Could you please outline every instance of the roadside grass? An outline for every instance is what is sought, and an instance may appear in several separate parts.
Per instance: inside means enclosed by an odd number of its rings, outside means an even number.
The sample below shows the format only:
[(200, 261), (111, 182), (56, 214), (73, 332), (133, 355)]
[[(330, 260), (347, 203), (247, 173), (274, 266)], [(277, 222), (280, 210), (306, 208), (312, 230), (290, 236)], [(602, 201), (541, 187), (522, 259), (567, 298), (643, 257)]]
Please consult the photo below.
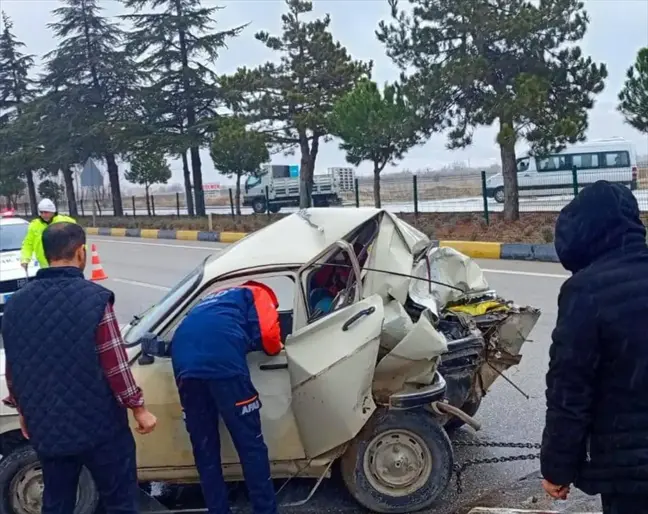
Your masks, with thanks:
[[(499, 213), (491, 214), (489, 226), (486, 224), (482, 215), (475, 213), (420, 213), (417, 217), (412, 213), (400, 213), (398, 216), (434, 239), (449, 240), (511, 242), (544, 243), (553, 242), (554, 227), (557, 213), (522, 213), (519, 221), (513, 223), (504, 221)], [(186, 216), (124, 217), (103, 216), (96, 218), (96, 227), (159, 229), (208, 231), (208, 217), (190, 217)], [(217, 232), (253, 232), (288, 215), (287, 214), (264, 215), (247, 215), (236, 218), (226, 215), (212, 215), (213, 230)], [(79, 222), (86, 227), (92, 224), (91, 217), (80, 217)]]

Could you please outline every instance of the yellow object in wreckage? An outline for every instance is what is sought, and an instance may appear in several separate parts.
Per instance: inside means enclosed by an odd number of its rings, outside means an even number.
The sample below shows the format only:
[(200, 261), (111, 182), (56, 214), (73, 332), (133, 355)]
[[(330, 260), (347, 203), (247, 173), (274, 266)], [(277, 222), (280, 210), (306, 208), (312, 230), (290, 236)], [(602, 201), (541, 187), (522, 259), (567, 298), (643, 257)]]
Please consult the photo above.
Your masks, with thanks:
[(507, 305), (498, 301), (490, 300), (482, 302), (470, 304), (457, 305), (449, 307), (448, 310), (455, 312), (460, 312), (475, 316), (483, 315), (489, 312), (498, 311), (505, 311), (509, 309)]

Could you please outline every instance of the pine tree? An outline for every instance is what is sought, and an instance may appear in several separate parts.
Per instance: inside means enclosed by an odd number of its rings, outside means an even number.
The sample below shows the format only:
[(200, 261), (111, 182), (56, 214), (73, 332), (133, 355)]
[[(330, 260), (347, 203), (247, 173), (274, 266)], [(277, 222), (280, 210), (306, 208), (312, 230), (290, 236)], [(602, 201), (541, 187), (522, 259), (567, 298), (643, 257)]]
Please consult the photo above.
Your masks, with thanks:
[(381, 93), (376, 83), (365, 79), (355, 88), (336, 103), (329, 121), (332, 133), (341, 139), (340, 149), (345, 151), (347, 161), (357, 166), (364, 161), (372, 161), (374, 177), (374, 203), (377, 208), (381, 208), (380, 174), (387, 165), (403, 158), (407, 151), (424, 140), (426, 135), (425, 127), (428, 123), (419, 117), (406, 96), (397, 86), (387, 84)]
[[(29, 75), (34, 65), (34, 59), (32, 55), (22, 53), (26, 45), (17, 39), (12, 31), (13, 23), (3, 11), (2, 15), (3, 29), (0, 35), (0, 113), (3, 117), (5, 122), (5, 129), (11, 131), (11, 125), (22, 115), (26, 104), (34, 98), (33, 82)], [(26, 179), (28, 192), (32, 215), (36, 215), (36, 192), (33, 173), (28, 156), (33, 149), (29, 146), (29, 141), (20, 141), (20, 138), (10, 138), (8, 132), (6, 138), (15, 141), (18, 146), (13, 145), (11, 153), (20, 152), (21, 156), (14, 156), (12, 170), (4, 169), (5, 183), (18, 184), (21, 176)], [(8, 177), (11, 172), (16, 174), (15, 180)], [(8, 147), (5, 152), (10, 152)], [(9, 162), (5, 159), (5, 164)]]
[(624, 86), (619, 95), (619, 110), (624, 116), (628, 124), (643, 133), (648, 134), (648, 46), (639, 50), (634, 66), (628, 69)]
[[(182, 98), (181, 86), (178, 91), (157, 83), (150, 86), (142, 88), (139, 100), (140, 107), (137, 120), (124, 135), (139, 147), (159, 149), (169, 155), (181, 158), (183, 166), (183, 175), (187, 209), (189, 215), (194, 216), (195, 212), (191, 173), (187, 154), (192, 145), (193, 141), (189, 134), (187, 125), (185, 104)], [(197, 112), (203, 113), (203, 108), (198, 108)], [(209, 103), (214, 103), (210, 98)], [(212, 116), (211, 112), (206, 116)]]
[[(245, 26), (223, 31), (215, 31), (213, 20), (222, 7), (203, 7), (200, 0), (122, 0), (124, 4), (136, 12), (123, 17), (133, 23), (135, 29), (129, 35), (128, 50), (135, 55), (147, 55), (140, 61), (149, 78), (150, 94), (160, 99), (173, 95), (180, 100), (183, 117), (179, 119), (177, 105), (170, 105), (168, 110), (161, 113), (164, 120), (173, 124), (176, 132), (180, 127), (179, 142), (173, 146), (182, 148), (188, 139), (197, 215), (206, 215), (204, 198), (200, 154), (200, 146), (205, 143), (200, 123), (206, 112), (214, 114), (218, 99), (216, 86), (217, 75), (203, 63), (203, 59), (212, 62), (217, 60), (220, 50), (225, 47), (228, 39), (238, 35)], [(147, 7), (156, 12), (141, 13)], [(180, 155), (186, 155), (184, 148)], [(188, 182), (185, 176), (185, 187)]]
[(215, 168), (222, 174), (230, 178), (235, 177), (235, 206), (237, 215), (241, 215), (240, 199), (241, 195), (241, 181), (243, 177), (257, 174), (262, 164), (270, 160), (266, 135), (247, 128), (244, 120), (234, 117), (229, 118), (223, 118), (218, 121), (216, 133), (212, 142), (210, 152)]
[(89, 137), (84, 140), (88, 145), (81, 153), (105, 159), (110, 183), (114, 214), (121, 217), (123, 213), (117, 155), (128, 150), (120, 146), (119, 134), (132, 115), (132, 98), (139, 76), (132, 61), (123, 49), (124, 34), (117, 24), (111, 22), (104, 16), (98, 0), (63, 0), (64, 6), (54, 9), (53, 13), (59, 20), (49, 25), (60, 41), (57, 48), (45, 56), (47, 73), (43, 83), (48, 90), (59, 94), (66, 98), (65, 103), (76, 108), (73, 118), (85, 120), (87, 124), (84, 131)]
[(30, 104), (26, 110), (25, 117), (26, 129), (29, 133), (29, 138), (34, 141), (40, 150), (43, 175), (58, 176), (59, 172), (63, 175), (68, 209), (70, 214), (75, 217), (79, 214), (75, 188), (75, 165), (84, 163), (89, 156), (88, 149), (92, 147), (94, 143), (92, 134), (88, 133), (87, 128), (93, 122), (83, 116), (86, 112), (80, 102), (75, 102), (69, 93), (50, 92)]
[(541, 153), (558, 149), (565, 144), (584, 139), (588, 121), (588, 110), (593, 107), (593, 97), (603, 90), (607, 71), (604, 64), (597, 65), (576, 45), (584, 36), (589, 20), (580, 0), (415, 0), (411, 13), (399, 10), (398, 0), (389, 0), (392, 8), (393, 24), (381, 22), (377, 37), (386, 45), (387, 53), (404, 72), (413, 71), (406, 77), (406, 85), (416, 91), (429, 112), (445, 112), (445, 124), (449, 129), (449, 148), (460, 148), (471, 144), (475, 127), (497, 124), (504, 183), (504, 215), (507, 220), (519, 219), (519, 206), (515, 144), (525, 138), (534, 151)]
[(282, 16), (283, 27), (281, 36), (272, 36), (265, 32), (258, 33), (255, 37), (269, 49), (280, 54), (280, 63), (268, 62), (252, 71), (244, 68), (222, 82), (230, 105), (237, 112), (245, 113), (250, 121), (260, 123), (273, 145), (288, 148), (300, 147), (301, 155), (300, 180), (300, 205), (303, 209), (311, 205), (314, 169), (320, 144), (329, 133), (327, 119), (336, 101), (349, 92), (360, 79), (370, 75), (373, 64), (353, 60), (343, 46), (332, 38), (330, 31), (330, 16), (305, 22), (304, 17), (312, 12), (312, 2), (301, 0), (286, 0), (288, 12)]
[(125, 175), (126, 180), (132, 183), (144, 185), (148, 216), (152, 215), (150, 196), (150, 186), (156, 184), (166, 184), (171, 177), (172, 173), (163, 153), (154, 150), (146, 149), (135, 151), (130, 157), (130, 162), (131, 168)]

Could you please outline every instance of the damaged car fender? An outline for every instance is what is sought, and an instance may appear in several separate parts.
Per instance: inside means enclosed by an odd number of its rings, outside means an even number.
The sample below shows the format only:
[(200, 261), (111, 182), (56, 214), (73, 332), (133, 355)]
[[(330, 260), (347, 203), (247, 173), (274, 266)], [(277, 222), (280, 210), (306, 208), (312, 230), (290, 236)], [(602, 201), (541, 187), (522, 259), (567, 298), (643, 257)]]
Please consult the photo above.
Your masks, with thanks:
[[(373, 385), (374, 396), (379, 403), (389, 405), (391, 395), (406, 390), (416, 389), (417, 387), (430, 385), (433, 381), (440, 357), (447, 351), (447, 344), (445, 336), (436, 330), (433, 324), (433, 317), (429, 311), (424, 311), (416, 323), (412, 323), (411, 329), (406, 321), (401, 321), (402, 326), (407, 327), (407, 334), (391, 349), (381, 345), (381, 351), (388, 351), (379, 361), (375, 369)], [(385, 345), (389, 344), (394, 334), (393, 330), (387, 334)], [(391, 319), (390, 329), (397, 324), (398, 320)], [(407, 315), (401, 305), (400, 313)]]

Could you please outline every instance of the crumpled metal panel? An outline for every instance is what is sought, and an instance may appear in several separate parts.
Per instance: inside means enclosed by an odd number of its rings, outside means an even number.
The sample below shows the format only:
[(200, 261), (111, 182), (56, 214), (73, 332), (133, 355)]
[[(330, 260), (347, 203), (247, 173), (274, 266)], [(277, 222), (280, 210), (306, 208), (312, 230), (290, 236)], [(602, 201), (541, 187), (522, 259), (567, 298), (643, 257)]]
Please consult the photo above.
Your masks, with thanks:
[(532, 307), (513, 307), (504, 321), (500, 322), (496, 330), (498, 342), (498, 348), (512, 355), (519, 355), (522, 347), (538, 320), (541, 314), (540, 310)]
[(409, 295), (414, 301), (431, 309), (431, 302), (435, 302), (438, 309), (442, 309), (447, 303), (456, 301), (466, 294), (473, 295), (489, 291), (489, 286), (483, 272), (474, 260), (452, 248), (444, 247), (429, 248), (426, 253), (427, 259), (422, 259), (414, 266), (413, 275), (426, 279), (430, 279), (440, 283), (451, 285), (461, 290), (451, 288), (435, 283), (430, 283), (425, 280), (410, 280)]
[(386, 301), (391, 298), (395, 299), (404, 304), (407, 299), (411, 272), (413, 264), (413, 257), (410, 247), (395, 223), (391, 216), (383, 216), (380, 223), (379, 233), (373, 245), (366, 267), (380, 271), (381, 272), (364, 270), (363, 295), (367, 297), (377, 293)]
[(389, 352), (409, 334), (414, 327), (414, 323), (401, 303), (395, 300), (391, 300), (386, 303), (384, 307), (385, 317), (382, 330), (380, 344), (381, 351)]
[(402, 340), (388, 353), (379, 361), (374, 372), (373, 389), (374, 397), (380, 402), (386, 402), (391, 394), (401, 391), (408, 382), (417, 377), (432, 377), (437, 367), (440, 356), (447, 351), (446, 337), (434, 328), (431, 313), (424, 311), (419, 320)]
[(494, 331), (489, 337), (487, 351), (487, 359), (479, 370), (481, 388), (485, 392), (502, 373), (511, 367), (518, 364), (522, 357), (520, 353), (521, 349), (538, 320), (541, 314), (540, 310), (532, 307), (520, 307), (514, 306), (507, 312), (495, 313), (478, 317), (482, 319), (491, 317)]

